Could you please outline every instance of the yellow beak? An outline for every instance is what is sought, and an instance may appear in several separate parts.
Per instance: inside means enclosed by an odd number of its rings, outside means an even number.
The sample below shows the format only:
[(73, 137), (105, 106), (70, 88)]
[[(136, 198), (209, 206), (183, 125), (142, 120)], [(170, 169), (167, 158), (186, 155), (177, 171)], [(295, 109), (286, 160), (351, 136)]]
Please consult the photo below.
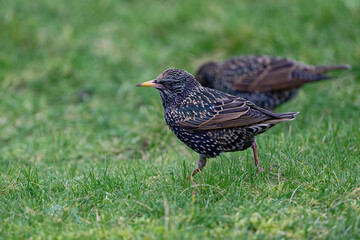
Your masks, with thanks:
[(156, 87), (156, 83), (154, 83), (154, 80), (149, 81), (145, 82), (135, 85), (137, 86), (135, 87)]
[(165, 87), (161, 84), (155, 82), (156, 80), (157, 79), (153, 80), (141, 83), (142, 84), (138, 84), (135, 86), (140, 87), (153, 87), (157, 89), (165, 89)]

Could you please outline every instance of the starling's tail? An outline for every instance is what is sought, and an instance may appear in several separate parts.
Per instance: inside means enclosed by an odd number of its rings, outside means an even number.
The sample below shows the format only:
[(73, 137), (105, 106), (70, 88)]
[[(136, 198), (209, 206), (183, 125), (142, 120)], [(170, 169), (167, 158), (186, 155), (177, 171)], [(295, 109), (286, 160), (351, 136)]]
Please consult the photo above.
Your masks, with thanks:
[(267, 120), (266, 119), (266, 123), (270, 124), (274, 124), (285, 121), (290, 121), (295, 119), (296, 118), (295, 116), (300, 112), (290, 112), (288, 113), (273, 113), (272, 115), (274, 118)]
[(335, 70), (342, 70), (351, 69), (350, 65), (345, 64), (343, 65), (338, 65), (318, 66), (306, 66), (302, 65), (299, 69), (295, 69), (292, 73), (291, 77), (293, 78), (291, 79), (295, 79), (298, 81), (296, 81), (300, 86), (306, 83), (313, 82), (321, 80), (332, 79), (333, 77), (325, 75), (324, 73)]
[(297, 118), (295, 116), (300, 112), (290, 112), (288, 113), (282, 113), (278, 114), (280, 118), (281, 119), (285, 121), (295, 120), (293, 119)]
[(313, 73), (324, 73), (334, 70), (347, 70), (351, 69), (351, 66), (347, 64), (343, 64), (345, 65), (335, 65), (319, 66), (315, 66), (314, 69)]

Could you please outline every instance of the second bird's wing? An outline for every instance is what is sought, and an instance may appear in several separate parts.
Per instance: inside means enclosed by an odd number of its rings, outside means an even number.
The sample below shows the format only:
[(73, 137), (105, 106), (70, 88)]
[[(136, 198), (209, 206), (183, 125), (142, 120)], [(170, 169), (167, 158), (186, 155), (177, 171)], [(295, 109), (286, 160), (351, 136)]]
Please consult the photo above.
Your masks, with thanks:
[(292, 73), (298, 64), (294, 61), (290, 59), (276, 57), (258, 56), (248, 56), (246, 57), (242, 57), (234, 58), (224, 62), (220, 68), (217, 77), (218, 84), (224, 84), (226, 87), (234, 90), (251, 92), (256, 91), (270, 91), (287, 89), (300, 86), (304, 84), (303, 82), (299, 82), (292, 78)]

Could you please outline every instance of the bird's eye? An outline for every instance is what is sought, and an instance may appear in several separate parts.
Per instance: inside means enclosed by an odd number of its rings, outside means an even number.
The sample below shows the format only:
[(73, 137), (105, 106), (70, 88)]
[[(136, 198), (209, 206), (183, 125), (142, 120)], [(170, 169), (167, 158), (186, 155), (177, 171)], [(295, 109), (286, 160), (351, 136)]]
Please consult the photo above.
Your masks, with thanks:
[(154, 82), (156, 83), (163, 84), (165, 82), (162, 80), (155, 80)]

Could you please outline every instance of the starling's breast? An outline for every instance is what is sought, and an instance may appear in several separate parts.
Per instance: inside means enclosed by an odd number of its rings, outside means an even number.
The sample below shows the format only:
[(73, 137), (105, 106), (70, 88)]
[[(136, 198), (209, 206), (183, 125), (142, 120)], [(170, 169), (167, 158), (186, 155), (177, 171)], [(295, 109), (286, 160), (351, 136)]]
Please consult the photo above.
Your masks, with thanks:
[(217, 142), (209, 136), (208, 131), (188, 131), (183, 129), (179, 127), (169, 125), (170, 128), (179, 139), (180, 140), (196, 152), (200, 154), (206, 155), (208, 157), (214, 157), (219, 155), (222, 151)]

